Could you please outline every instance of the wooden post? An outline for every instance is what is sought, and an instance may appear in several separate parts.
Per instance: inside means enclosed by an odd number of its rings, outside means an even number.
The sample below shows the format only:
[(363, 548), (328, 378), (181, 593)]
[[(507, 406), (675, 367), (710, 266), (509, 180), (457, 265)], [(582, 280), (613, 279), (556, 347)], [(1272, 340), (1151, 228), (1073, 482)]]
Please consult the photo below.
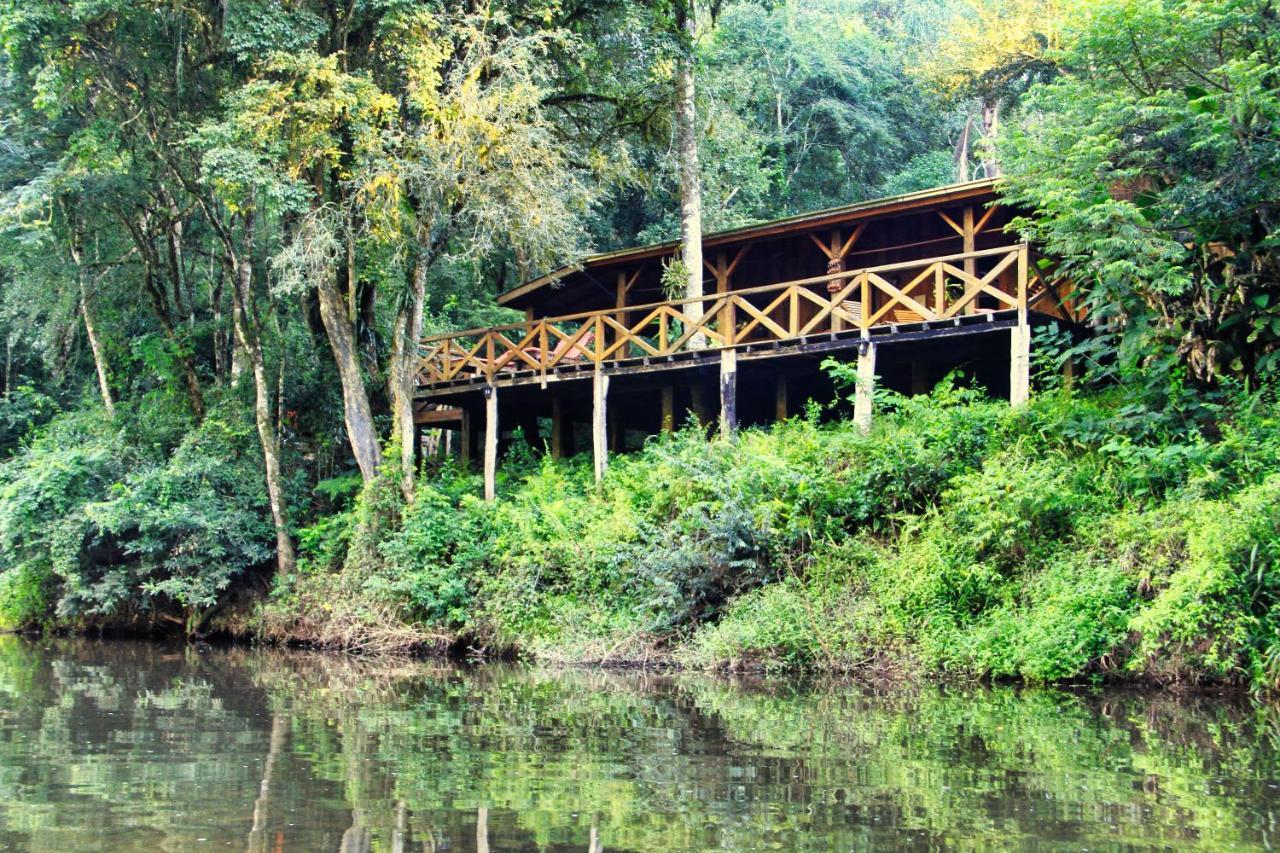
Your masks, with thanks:
[(857, 360), (854, 421), (864, 433), (869, 431), (871, 427), (875, 372), (876, 344), (864, 341), (860, 346)]
[[(973, 206), (965, 206), (962, 222), (963, 226), (962, 239), (964, 253), (970, 253), (975, 251), (976, 237)], [(964, 259), (964, 269), (967, 275), (975, 277), (977, 273), (976, 258), (969, 257)], [(978, 305), (979, 299), (975, 298), (965, 307), (965, 313), (969, 315), (978, 313)], [(970, 285), (966, 281), (966, 291)]]
[(1030, 386), (1030, 327), (1024, 323), (1020, 323), (1011, 328), (1010, 398), (1011, 405), (1016, 407), (1024, 404), (1029, 400)]
[[(615, 321), (626, 326), (626, 315), (623, 310), (626, 304), (627, 294), (629, 288), (628, 277), (625, 271), (621, 270), (617, 273), (615, 300), (617, 312), (614, 316)], [(613, 360), (621, 360), (624, 356), (624, 351), (627, 347), (623, 345), (615, 352)], [(622, 332), (615, 332), (612, 336), (615, 342), (621, 341), (623, 337)]]
[(736, 431), (737, 425), (736, 402), (737, 369), (736, 360), (736, 351), (732, 348), (722, 348), (721, 354), (720, 392), (721, 402), (720, 430), (723, 438), (731, 438)]
[(675, 431), (676, 426), (675, 422), (674, 399), (674, 386), (667, 385), (662, 387), (661, 392), (661, 427), (662, 431), (670, 433)]
[(780, 373), (775, 376), (775, 420), (781, 421), (786, 419), (789, 414), (787, 377)]
[(608, 464), (607, 426), (607, 394), (609, 378), (603, 371), (601, 365), (597, 361), (593, 376), (593, 400), (592, 423), (593, 448), (595, 480), (598, 484), (602, 479)]
[(460, 459), (464, 467), (469, 467), (474, 459), (471, 417), (470, 411), (464, 407), (461, 412), (460, 420), (459, 451)]
[(917, 359), (912, 361), (911, 366), (911, 394), (916, 395), (927, 394), (930, 390), (928, 378), (928, 364), (921, 360)]
[(691, 407), (700, 426), (706, 427), (708, 421), (708, 414), (704, 389), (695, 376), (694, 384), (690, 387)]
[(1031, 329), (1028, 322), (1027, 307), (1027, 286), (1029, 271), (1029, 248), (1024, 242), (1019, 248), (1017, 263), (1017, 324), (1011, 331), (1010, 400), (1012, 406), (1019, 406), (1028, 402), (1030, 391), (1030, 355)]
[(484, 500), (493, 501), (496, 495), (496, 473), (499, 433), (497, 387), (490, 386), (485, 389), (486, 405), (484, 450)]
[(553, 398), (551, 406), (551, 454), (554, 459), (564, 458), (565, 454), (564, 428), (565, 428), (563, 408), (561, 400)]

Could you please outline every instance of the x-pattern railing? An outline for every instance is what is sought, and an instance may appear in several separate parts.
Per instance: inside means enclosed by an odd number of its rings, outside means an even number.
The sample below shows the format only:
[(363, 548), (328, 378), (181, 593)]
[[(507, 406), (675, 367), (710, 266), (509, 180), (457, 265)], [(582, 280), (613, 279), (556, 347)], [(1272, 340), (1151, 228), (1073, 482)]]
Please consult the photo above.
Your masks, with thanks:
[(419, 385), (428, 386), (463, 378), (492, 380), (499, 376), (526, 369), (542, 375), (569, 364), (595, 364), (644, 357), (660, 358), (701, 348), (790, 341), (821, 333), (867, 328), (894, 323), (948, 320), (966, 314), (1053, 304), (1074, 320), (1075, 308), (1066, 307), (1061, 282), (1054, 281), (1032, 264), (1028, 245), (1018, 245), (861, 269), (694, 298), (600, 310), (428, 337), (422, 341)]

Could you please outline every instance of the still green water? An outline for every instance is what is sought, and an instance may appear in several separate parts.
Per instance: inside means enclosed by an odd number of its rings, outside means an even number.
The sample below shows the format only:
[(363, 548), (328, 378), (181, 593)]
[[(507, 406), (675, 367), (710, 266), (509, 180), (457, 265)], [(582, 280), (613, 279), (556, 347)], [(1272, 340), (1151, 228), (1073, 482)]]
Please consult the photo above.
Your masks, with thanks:
[(1028, 847), (1075, 849), (1264, 848), (1280, 836), (1280, 757), (1276, 708), (1237, 699), (1061, 690), (900, 688), (880, 692), (846, 684), (799, 685), (690, 677), (355, 660), (341, 656), (261, 650), (170, 647), (128, 642), (36, 641), (0, 636), (0, 848), (49, 851), (234, 849), (251, 851), (698, 850)]

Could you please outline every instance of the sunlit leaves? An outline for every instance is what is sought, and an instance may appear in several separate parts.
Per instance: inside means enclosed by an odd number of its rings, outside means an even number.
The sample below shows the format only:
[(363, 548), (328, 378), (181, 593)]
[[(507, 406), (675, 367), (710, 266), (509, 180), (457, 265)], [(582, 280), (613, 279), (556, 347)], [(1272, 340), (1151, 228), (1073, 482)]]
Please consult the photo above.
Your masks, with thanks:
[(1030, 94), (1024, 120), (1007, 133), (1001, 149), (1011, 174), (1007, 191), (1038, 214), (1019, 225), (1073, 270), (1093, 308), (1110, 313), (1109, 330), (1124, 333), (1117, 343), (1126, 360), (1159, 359), (1174, 351), (1201, 381), (1210, 382), (1225, 374), (1254, 379), (1274, 371), (1280, 341), (1271, 328), (1277, 310), (1270, 299), (1254, 299), (1273, 291), (1280, 269), (1275, 251), (1278, 220), (1275, 199), (1280, 197), (1280, 91), (1273, 56), (1280, 31), (1273, 15), (1251, 0), (1118, 0), (1090, 4), (1091, 14), (1070, 31), (1070, 43), (1059, 55), (1065, 77)]

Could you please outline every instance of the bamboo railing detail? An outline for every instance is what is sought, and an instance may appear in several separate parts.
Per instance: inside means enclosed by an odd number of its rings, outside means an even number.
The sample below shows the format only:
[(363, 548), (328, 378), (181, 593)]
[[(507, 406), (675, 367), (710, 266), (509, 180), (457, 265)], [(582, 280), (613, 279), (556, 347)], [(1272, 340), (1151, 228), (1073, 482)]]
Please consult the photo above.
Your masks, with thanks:
[[(1028, 245), (1016, 245), (853, 270), (694, 298), (597, 310), (484, 329), (475, 329), (431, 336), (421, 342), (418, 384), (425, 387), (464, 378), (488, 380), (525, 369), (541, 375), (569, 364), (602, 364), (636, 358), (664, 358), (706, 347), (716, 348), (793, 341), (817, 334), (863, 329), (894, 323), (944, 321), (968, 314), (1033, 307), (1076, 320), (1077, 311), (1063, 294), (1064, 284), (1046, 277), (1032, 261)], [(986, 272), (966, 272), (981, 265)]]

